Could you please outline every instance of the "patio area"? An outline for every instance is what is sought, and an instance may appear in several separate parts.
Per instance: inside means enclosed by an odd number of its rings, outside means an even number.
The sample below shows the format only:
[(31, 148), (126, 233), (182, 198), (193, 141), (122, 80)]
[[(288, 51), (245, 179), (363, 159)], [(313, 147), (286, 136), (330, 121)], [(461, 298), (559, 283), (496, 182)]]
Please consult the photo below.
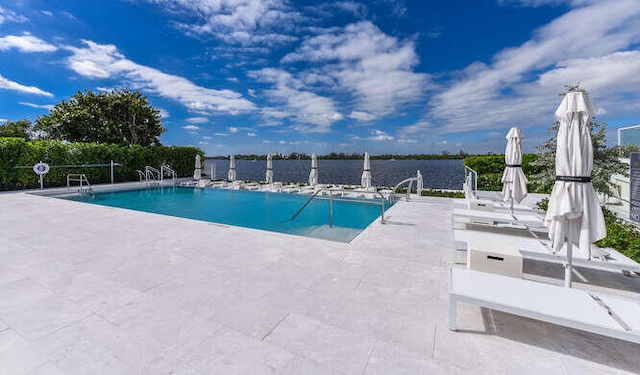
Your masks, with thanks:
[[(0, 373), (21, 374), (430, 374), (468, 373), (479, 374), (565, 374), (640, 373), (639, 345), (608, 338), (472, 306), (460, 305), (458, 315), (459, 332), (448, 331), (448, 270), (455, 256), (451, 217), (453, 199), (423, 197), (409, 202), (399, 202), (388, 210), (384, 226), (378, 220), (349, 244), (235, 227), (19, 193), (0, 195)], [(640, 299), (640, 277), (629, 277), (619, 273), (578, 269), (583, 279), (576, 279), (576, 288), (591, 288)], [(563, 267), (534, 261), (524, 263), (526, 277), (562, 285)]]

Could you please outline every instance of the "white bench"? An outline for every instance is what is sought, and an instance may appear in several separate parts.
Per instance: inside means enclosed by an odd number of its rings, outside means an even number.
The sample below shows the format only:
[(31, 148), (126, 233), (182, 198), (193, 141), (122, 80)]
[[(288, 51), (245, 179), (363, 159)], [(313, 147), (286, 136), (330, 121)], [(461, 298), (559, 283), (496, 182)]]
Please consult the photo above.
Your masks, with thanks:
[(580, 290), (470, 270), (452, 267), (450, 271), (449, 290), (450, 305), (449, 328), (457, 331), (457, 303), (462, 302), (546, 322), (615, 338), (640, 344), (640, 301)]

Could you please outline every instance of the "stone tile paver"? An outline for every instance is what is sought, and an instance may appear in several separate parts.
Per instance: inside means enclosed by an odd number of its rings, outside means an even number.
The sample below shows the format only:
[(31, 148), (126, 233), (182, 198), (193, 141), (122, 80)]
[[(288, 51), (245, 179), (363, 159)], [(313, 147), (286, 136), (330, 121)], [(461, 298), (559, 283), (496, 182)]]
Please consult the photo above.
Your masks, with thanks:
[[(387, 213), (387, 225), (377, 221), (348, 244), (234, 227), (19, 193), (0, 196), (0, 369), (19, 374), (165, 373), (184, 374), (321, 374), (340, 375), (465, 373), (482, 374), (538, 373), (551, 374), (594, 373), (640, 373), (639, 346), (490, 310), (461, 304), (458, 310), (459, 332), (448, 331), (448, 269), (455, 255), (451, 222), (452, 199), (424, 198), (395, 204)], [(586, 271), (582, 274), (600, 288), (640, 300), (640, 279), (612, 273)], [(542, 281), (560, 282), (558, 270), (545, 264), (526, 262), (525, 273)]]
[(323, 364), (328, 367), (345, 374), (362, 374), (371, 354), (375, 342), (373, 338), (359, 334), (309, 318), (299, 315), (291, 314), (267, 337), (266, 342), (280, 346), (294, 353)]

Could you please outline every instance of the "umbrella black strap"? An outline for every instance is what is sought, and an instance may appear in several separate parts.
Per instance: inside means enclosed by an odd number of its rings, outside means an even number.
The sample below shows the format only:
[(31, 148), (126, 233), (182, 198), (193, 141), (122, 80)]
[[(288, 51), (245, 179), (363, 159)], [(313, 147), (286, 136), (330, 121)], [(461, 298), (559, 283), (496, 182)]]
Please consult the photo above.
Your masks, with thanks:
[(506, 164), (507, 167), (522, 167), (522, 165), (520, 164)]
[(556, 176), (556, 181), (570, 182), (589, 183), (591, 182), (591, 177), (589, 176)]

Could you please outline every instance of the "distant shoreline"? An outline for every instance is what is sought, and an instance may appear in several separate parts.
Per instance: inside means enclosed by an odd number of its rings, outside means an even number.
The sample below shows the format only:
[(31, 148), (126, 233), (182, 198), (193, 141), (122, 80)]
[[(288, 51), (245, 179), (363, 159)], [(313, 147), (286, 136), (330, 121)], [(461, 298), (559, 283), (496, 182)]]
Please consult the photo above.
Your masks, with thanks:
[[(466, 154), (462, 155), (458, 154), (452, 155), (444, 155), (438, 154), (434, 155), (430, 154), (424, 154), (394, 155), (385, 154), (381, 155), (370, 155), (371, 160), (450, 160), (463, 159), (471, 155)], [(364, 158), (364, 154), (329, 154), (327, 155), (318, 155), (317, 160), (359, 160)], [(276, 154), (272, 156), (273, 160), (310, 160), (312, 156), (304, 154), (293, 154), (286, 156)], [(235, 155), (235, 160), (266, 160), (266, 155)], [(225, 156), (205, 156), (204, 160), (226, 160), (230, 157), (227, 155)]]

